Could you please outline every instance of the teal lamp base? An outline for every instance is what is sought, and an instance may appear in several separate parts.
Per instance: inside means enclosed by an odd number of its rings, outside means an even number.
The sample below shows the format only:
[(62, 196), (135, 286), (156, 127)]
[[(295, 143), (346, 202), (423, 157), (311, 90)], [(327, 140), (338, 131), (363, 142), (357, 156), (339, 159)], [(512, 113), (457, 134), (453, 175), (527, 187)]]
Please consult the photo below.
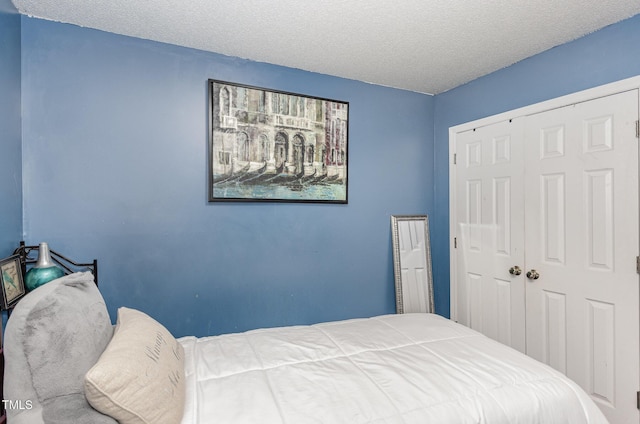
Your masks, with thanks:
[(64, 271), (60, 268), (56, 266), (44, 268), (32, 268), (26, 273), (25, 278), (25, 284), (27, 291), (30, 291), (53, 280), (61, 277), (64, 275)]
[(51, 257), (49, 247), (47, 243), (43, 242), (39, 244), (38, 257), (35, 265), (25, 274), (25, 285), (28, 292), (55, 279), (62, 277), (64, 273), (63, 269), (57, 266)]

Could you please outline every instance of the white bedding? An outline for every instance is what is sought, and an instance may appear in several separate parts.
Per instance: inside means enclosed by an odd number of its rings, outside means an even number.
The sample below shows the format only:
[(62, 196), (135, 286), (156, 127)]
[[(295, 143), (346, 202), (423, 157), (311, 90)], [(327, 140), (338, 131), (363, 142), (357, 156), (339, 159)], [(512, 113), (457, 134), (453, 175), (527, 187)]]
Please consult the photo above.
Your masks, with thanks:
[(186, 337), (179, 339), (185, 350), (186, 404), (182, 424), (303, 423), (511, 423), (606, 423), (606, 419), (592, 401), (577, 385), (550, 368), (470, 329), (433, 314), (401, 314), (312, 325), (257, 330), (244, 333), (202, 338)]

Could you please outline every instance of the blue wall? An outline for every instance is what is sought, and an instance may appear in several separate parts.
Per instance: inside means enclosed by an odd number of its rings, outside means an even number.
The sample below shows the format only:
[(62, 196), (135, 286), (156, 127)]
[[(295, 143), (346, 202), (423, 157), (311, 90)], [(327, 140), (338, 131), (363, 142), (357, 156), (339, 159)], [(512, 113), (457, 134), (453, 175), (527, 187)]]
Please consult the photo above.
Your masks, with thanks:
[(0, 258), (9, 256), (17, 246), (22, 237), (22, 181), (21, 150), (21, 103), (20, 98), (21, 76), (20, 56), (21, 42), (21, 18), (16, 12), (9, 0), (0, 0), (0, 144), (1, 148), (0, 161), (0, 221)]
[[(430, 213), (433, 209), (433, 97), (379, 86), (106, 33), (81, 27), (22, 17), (22, 60), (24, 233), (29, 244), (47, 241), (52, 248), (79, 259), (99, 258), (101, 288), (113, 319), (118, 306), (135, 307), (152, 315), (177, 335), (208, 335), (260, 327), (314, 322), (395, 312), (389, 215)], [(305, 204), (207, 203), (207, 78), (213, 78), (349, 102), (349, 205)]]
[[(54, 248), (80, 259), (100, 259), (102, 289), (113, 317), (119, 305), (144, 309), (177, 334), (215, 334), (265, 326), (296, 324), (394, 312), (394, 301), (389, 219), (390, 214), (430, 214), (437, 313), (449, 315), (449, 245), (448, 128), (454, 125), (628, 77), (640, 74), (640, 15), (436, 96), (429, 96), (96, 31), (79, 27), (22, 17), (22, 47), (0, 45), (1, 56), (22, 51), (22, 129), (24, 214), (18, 189), (11, 192), (11, 215), (22, 215), (26, 242), (48, 241)], [(207, 96), (206, 79), (213, 78), (350, 102), (349, 205), (206, 203)], [(2, 126), (11, 122), (19, 140), (20, 126), (2, 109)], [(21, 79), (14, 69), (12, 76), (0, 75), (0, 84)], [(6, 226), (19, 240), (22, 222)], [(0, 98), (0, 108), (15, 105)]]
[(435, 178), (435, 208), (432, 218), (433, 225), (432, 242), (438, 247), (433, 251), (436, 302), (441, 306), (439, 312), (448, 316), (449, 312), (449, 177), (449, 150), (448, 129), (452, 126), (597, 86), (629, 77), (640, 75), (640, 15), (631, 18), (574, 41), (552, 49), (522, 61), (512, 66), (473, 81), (435, 97)]

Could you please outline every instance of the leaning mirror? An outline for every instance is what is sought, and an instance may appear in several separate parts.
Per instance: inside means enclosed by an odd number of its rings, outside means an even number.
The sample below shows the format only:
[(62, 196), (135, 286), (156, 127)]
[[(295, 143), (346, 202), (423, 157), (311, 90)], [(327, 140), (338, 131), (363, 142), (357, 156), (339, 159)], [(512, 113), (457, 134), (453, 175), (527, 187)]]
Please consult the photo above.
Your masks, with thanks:
[(433, 285), (429, 236), (428, 217), (424, 215), (392, 215), (391, 219), (393, 254), (396, 300), (396, 313), (403, 313), (424, 312), (430, 313), (434, 312)]

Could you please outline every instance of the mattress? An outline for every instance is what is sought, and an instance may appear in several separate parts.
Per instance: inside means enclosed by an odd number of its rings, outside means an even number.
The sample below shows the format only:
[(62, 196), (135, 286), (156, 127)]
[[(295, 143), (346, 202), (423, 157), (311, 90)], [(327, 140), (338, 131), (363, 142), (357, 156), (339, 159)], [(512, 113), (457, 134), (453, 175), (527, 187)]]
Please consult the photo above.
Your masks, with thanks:
[(185, 350), (186, 402), (182, 424), (303, 423), (594, 423), (606, 423), (604, 416), (585, 392), (557, 371), (468, 328), (434, 314), (399, 314), (310, 325), (256, 330), (244, 333), (200, 338), (186, 337), (179, 339)]

